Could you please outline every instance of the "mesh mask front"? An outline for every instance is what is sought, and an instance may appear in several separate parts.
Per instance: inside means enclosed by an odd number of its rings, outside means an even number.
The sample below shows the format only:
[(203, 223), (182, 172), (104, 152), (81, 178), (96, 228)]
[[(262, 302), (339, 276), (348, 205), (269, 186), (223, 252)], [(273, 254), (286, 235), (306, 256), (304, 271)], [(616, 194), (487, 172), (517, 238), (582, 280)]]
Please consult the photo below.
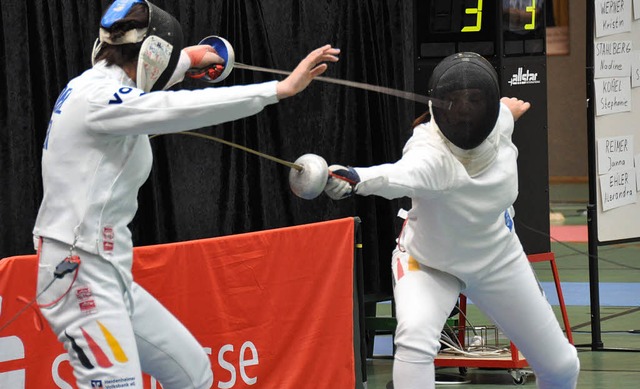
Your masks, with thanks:
[(177, 67), (181, 51), (183, 47), (183, 36), (181, 26), (174, 16), (147, 1), (149, 8), (149, 24), (147, 36), (141, 48), (138, 63), (138, 87), (146, 91), (164, 90), (171, 86), (169, 81)]
[(434, 119), (444, 136), (452, 143), (461, 149), (470, 150), (480, 145), (491, 132), (497, 120), (500, 107), (500, 94), (497, 73), (491, 64), (484, 58), (478, 54), (465, 52), (452, 55), (442, 60), (435, 68), (429, 81), (429, 95), (435, 98), (452, 102), (449, 110), (433, 107), (433, 113)]
[[(147, 92), (166, 89), (171, 86), (170, 82), (174, 79), (174, 73), (178, 71), (178, 64), (183, 46), (183, 35), (181, 26), (177, 19), (167, 12), (156, 6), (147, 0), (115, 0), (105, 13), (100, 24), (99, 37), (95, 42), (92, 54), (92, 65), (96, 63), (96, 58), (99, 54), (103, 43), (114, 45), (136, 44), (142, 42), (138, 59), (136, 78), (136, 83), (139, 88)], [(113, 37), (110, 30), (115, 24), (121, 22), (135, 4), (144, 4), (148, 7), (149, 15), (148, 27), (144, 28), (138, 28), (132, 27), (121, 36)]]

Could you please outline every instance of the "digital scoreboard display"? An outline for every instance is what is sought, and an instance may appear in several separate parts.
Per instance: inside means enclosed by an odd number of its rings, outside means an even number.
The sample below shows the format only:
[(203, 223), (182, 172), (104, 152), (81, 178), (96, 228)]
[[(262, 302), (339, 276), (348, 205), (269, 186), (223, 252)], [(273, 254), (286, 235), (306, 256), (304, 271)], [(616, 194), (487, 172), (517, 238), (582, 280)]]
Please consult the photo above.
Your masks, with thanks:
[[(506, 55), (518, 55), (544, 52), (544, 0), (415, 0), (417, 52), (419, 58), (428, 58), (443, 57), (460, 51), (473, 51), (488, 57), (502, 53)], [(505, 46), (499, 45), (504, 41)], [(520, 43), (507, 43), (515, 41)]]
[(443, 0), (423, 1), (417, 0), (416, 5), (416, 11), (419, 16), (417, 21), (418, 25), (418, 38), (423, 42), (457, 40), (452, 38), (466, 39), (493, 40), (496, 24), (496, 2), (490, 0), (486, 1), (480, 0)]
[(507, 31), (519, 33), (526, 33), (538, 30), (544, 25), (544, 19), (541, 20), (544, 3), (544, 0), (503, 0), (503, 28)]
[(541, 54), (546, 51), (545, 36), (545, 0), (502, 0), (502, 25), (504, 45), (504, 55), (514, 55)]

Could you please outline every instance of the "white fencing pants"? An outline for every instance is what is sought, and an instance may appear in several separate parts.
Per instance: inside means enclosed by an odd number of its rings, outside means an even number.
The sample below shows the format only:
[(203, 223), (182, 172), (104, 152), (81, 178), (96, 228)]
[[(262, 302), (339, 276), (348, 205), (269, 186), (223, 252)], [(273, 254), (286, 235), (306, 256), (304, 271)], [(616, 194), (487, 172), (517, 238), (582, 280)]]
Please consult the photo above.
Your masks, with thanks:
[(392, 263), (395, 284), (394, 293), (397, 320), (398, 324), (395, 336), (396, 351), (393, 375), (394, 389), (435, 389), (434, 359), (440, 348), (439, 340), (441, 331), (461, 292), (473, 301), (501, 330), (520, 350), (535, 373), (537, 386), (541, 389), (576, 389), (579, 370), (579, 361), (575, 347), (568, 342), (549, 303), (543, 295), (528, 260), (524, 254), (515, 260), (507, 261), (480, 274), (467, 274), (463, 283), (458, 277), (418, 264), (408, 253), (395, 250)]
[[(209, 358), (201, 346), (183, 325), (151, 295), (135, 283), (129, 286), (130, 293), (112, 264), (99, 256), (76, 249), (81, 261), (77, 274), (71, 273), (56, 281), (38, 300), (41, 311), (55, 334), (68, 352), (79, 389), (122, 387), (143, 389), (142, 371), (154, 377), (166, 389), (210, 389), (213, 379)], [(39, 253), (38, 294), (51, 281), (55, 267), (69, 254), (69, 245), (44, 239)]]

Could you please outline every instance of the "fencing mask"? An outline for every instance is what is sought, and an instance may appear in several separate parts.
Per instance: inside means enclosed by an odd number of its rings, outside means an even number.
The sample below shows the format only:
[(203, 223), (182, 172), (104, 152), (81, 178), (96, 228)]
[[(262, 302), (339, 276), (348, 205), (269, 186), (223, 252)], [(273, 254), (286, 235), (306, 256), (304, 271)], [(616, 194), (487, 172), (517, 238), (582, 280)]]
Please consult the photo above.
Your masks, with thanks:
[[(115, 0), (101, 19), (99, 37), (94, 46), (92, 58), (92, 63), (100, 51), (101, 45), (105, 43), (112, 45), (118, 45), (142, 43), (139, 53), (136, 78), (137, 87), (147, 92), (167, 89), (177, 80), (183, 79), (175, 77), (183, 45), (183, 36), (180, 24), (173, 16), (146, 0)], [(133, 27), (121, 35), (116, 37), (109, 31), (112, 26), (124, 18), (135, 4), (146, 4), (149, 11), (149, 18), (148, 27), (142, 28)]]
[(452, 102), (451, 108), (448, 110), (436, 107), (432, 108), (434, 119), (443, 135), (454, 145), (465, 150), (469, 150), (478, 146), (486, 139), (493, 129), (496, 123), (500, 108), (500, 95), (498, 77), (494, 68), (486, 59), (475, 53), (463, 52), (446, 57), (435, 67), (428, 84), (428, 94), (435, 98)]

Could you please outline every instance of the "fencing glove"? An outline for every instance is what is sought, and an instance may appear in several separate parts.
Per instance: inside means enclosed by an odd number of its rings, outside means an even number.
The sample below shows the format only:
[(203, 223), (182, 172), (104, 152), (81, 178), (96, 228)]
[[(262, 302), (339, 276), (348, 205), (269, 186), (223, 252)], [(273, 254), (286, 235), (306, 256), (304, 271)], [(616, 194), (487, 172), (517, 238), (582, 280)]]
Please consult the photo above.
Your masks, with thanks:
[(354, 193), (355, 186), (360, 182), (360, 178), (354, 168), (335, 164), (330, 166), (329, 167), (329, 177), (326, 185), (324, 191), (330, 198), (337, 200), (349, 197)]

